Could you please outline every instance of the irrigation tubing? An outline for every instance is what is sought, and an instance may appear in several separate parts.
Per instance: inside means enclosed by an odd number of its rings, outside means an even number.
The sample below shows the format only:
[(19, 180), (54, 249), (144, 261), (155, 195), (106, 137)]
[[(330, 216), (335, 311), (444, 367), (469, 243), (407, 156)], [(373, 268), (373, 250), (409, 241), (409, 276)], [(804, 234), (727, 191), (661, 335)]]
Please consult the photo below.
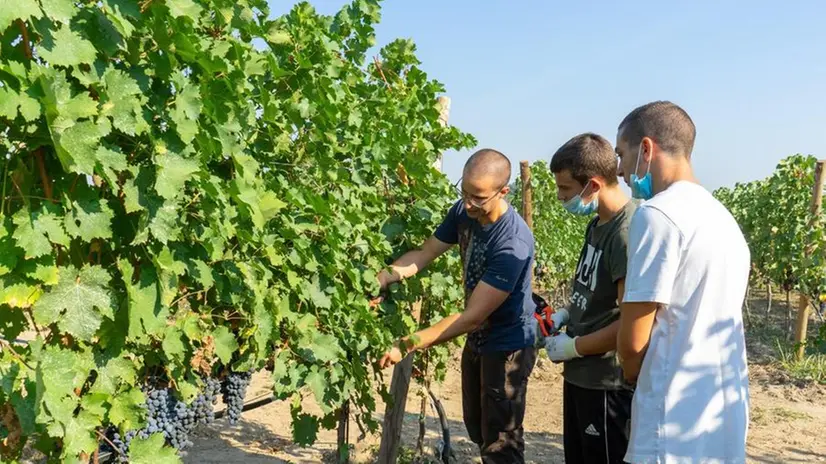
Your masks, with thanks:
[(436, 410), (442, 431), (442, 440), (444, 444), (443, 448), (441, 450), (441, 456), (437, 457), (445, 464), (450, 464), (450, 458), (453, 454), (450, 442), (450, 432), (446, 415), (443, 406), (429, 387), (427, 387), (427, 391)]

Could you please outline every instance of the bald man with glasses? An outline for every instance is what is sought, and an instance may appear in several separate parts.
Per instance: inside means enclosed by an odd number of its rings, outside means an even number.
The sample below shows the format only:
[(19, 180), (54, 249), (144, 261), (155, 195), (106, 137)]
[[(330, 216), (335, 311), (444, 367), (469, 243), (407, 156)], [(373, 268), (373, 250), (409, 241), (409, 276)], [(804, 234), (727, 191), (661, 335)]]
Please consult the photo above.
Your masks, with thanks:
[(501, 152), (485, 148), (473, 154), (465, 165), (459, 191), (461, 198), (448, 212), (443, 222), (420, 249), (406, 253), (378, 276), (380, 286), (385, 289), (389, 284), (414, 275), (457, 243), (462, 259), (465, 296), (465, 309), (409, 336), (401, 338), (379, 361), (382, 368), (398, 363), (409, 353), (443, 343), (465, 334), (467, 338), (462, 356), (462, 393), (464, 421), (470, 437), (480, 448), (483, 463), (524, 463), (523, 423), (527, 383), (535, 362), (536, 321), (533, 317), (535, 304), (532, 298), (531, 275), (534, 256), (534, 238), (526, 223), (505, 199), (511, 174), (511, 163)]

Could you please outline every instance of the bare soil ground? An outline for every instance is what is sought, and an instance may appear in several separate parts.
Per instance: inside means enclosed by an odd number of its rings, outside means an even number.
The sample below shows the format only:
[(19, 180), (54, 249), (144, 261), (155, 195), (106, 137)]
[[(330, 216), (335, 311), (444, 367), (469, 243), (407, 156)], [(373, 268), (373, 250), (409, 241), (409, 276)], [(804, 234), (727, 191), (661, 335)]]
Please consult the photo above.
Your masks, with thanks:
[[(793, 379), (773, 361), (774, 332), (756, 328), (749, 336), (751, 416), (748, 444), (748, 463), (792, 463), (826, 462), (826, 442), (821, 438), (826, 426), (826, 386), (815, 382)], [(289, 404), (273, 403), (266, 406), (246, 412), (238, 426), (229, 426), (224, 420), (208, 429), (201, 429), (194, 440), (195, 445), (184, 459), (185, 463), (309, 463), (330, 462), (336, 445), (336, 431), (319, 432), (318, 442), (312, 448), (301, 448), (291, 443)], [(529, 384), (527, 413), (525, 418), (526, 456), (528, 463), (563, 463), (562, 440), (561, 367), (540, 357)], [(445, 383), (434, 386), (434, 392), (442, 402), (450, 422), (451, 442), (461, 463), (479, 462), (476, 447), (469, 441), (462, 421), (458, 349), (450, 364)], [(419, 400), (415, 383), (408, 398), (402, 439), (405, 446), (415, 446), (418, 429)], [(355, 463), (372, 462), (380, 439), (378, 435), (369, 436), (355, 444), (359, 429), (351, 423), (350, 441), (354, 444)], [(250, 399), (267, 393), (269, 380), (265, 371), (255, 376), (248, 393)], [(427, 447), (434, 448), (439, 438), (437, 420), (429, 409)], [(769, 327), (780, 327), (786, 310), (779, 301)], [(752, 301), (753, 318), (757, 320), (763, 316), (765, 301)], [(377, 420), (385, 406), (379, 401)], [(385, 377), (389, 381), (392, 373), (388, 370)]]

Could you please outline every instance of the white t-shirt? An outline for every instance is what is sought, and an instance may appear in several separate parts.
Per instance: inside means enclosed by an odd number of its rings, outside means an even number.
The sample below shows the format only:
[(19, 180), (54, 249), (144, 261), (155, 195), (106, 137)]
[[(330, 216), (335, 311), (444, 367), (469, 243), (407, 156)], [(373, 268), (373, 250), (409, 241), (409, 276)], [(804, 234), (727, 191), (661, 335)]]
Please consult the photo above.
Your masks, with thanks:
[(703, 186), (683, 181), (674, 184), (639, 207), (631, 222), (629, 234), (629, 258), (624, 298), (625, 302), (657, 302), (663, 305), (657, 312), (633, 399), (631, 437), (625, 460), (631, 463), (744, 463), (748, 420), (748, 378), (742, 309), (750, 268), (750, 252), (739, 227), (729, 212)]

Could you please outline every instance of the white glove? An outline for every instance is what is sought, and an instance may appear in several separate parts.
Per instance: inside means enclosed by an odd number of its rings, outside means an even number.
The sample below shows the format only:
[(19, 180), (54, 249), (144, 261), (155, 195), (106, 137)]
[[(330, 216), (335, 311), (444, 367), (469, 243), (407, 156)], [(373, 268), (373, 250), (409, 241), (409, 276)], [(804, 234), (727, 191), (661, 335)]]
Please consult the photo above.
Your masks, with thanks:
[(547, 354), (550, 360), (555, 362), (566, 361), (576, 358), (581, 358), (582, 356), (577, 352), (575, 342), (577, 337), (572, 338), (565, 333), (561, 332), (556, 335), (546, 338), (545, 347)]
[(559, 331), (564, 325), (568, 323), (570, 319), (570, 315), (567, 309), (562, 308), (557, 310), (552, 314), (550, 318), (554, 325), (554, 331)]

